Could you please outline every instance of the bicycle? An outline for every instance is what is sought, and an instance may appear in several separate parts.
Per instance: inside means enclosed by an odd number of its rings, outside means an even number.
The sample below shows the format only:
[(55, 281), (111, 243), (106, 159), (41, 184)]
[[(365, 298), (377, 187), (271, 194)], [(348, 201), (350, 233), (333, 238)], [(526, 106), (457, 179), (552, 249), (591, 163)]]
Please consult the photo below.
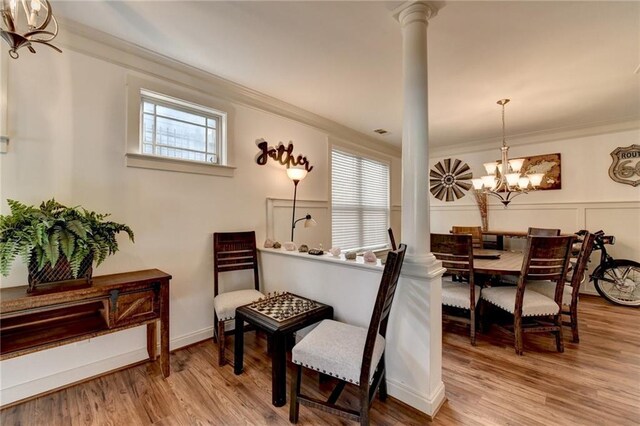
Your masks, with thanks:
[[(606, 235), (602, 230), (595, 233), (594, 246), (593, 250), (600, 250), (600, 263), (594, 270), (589, 279), (594, 282), (594, 286), (599, 294), (608, 301), (618, 305), (640, 307), (640, 263), (638, 262), (626, 259), (614, 259), (607, 251), (605, 246), (615, 244), (615, 237), (611, 235)], [(583, 235), (588, 231), (579, 231), (578, 236)]]

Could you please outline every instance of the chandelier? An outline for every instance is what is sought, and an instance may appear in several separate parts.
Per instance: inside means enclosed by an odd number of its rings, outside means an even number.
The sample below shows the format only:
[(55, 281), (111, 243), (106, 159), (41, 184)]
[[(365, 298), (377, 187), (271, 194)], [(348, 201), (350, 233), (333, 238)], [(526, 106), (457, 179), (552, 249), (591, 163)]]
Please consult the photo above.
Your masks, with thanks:
[(538, 173), (525, 175), (522, 171), (524, 159), (520, 158), (516, 159), (508, 159), (508, 152), (509, 148), (506, 144), (505, 129), (505, 106), (511, 99), (502, 99), (496, 102), (502, 107), (502, 136), (501, 161), (496, 162), (484, 163), (487, 175), (471, 180), (475, 190), (482, 191), (489, 195), (499, 199), (506, 208), (513, 198), (519, 195), (528, 193), (530, 188), (535, 189), (541, 184), (544, 174)]
[(51, 6), (48, 0), (2, 0), (2, 22), (0, 26), (0, 35), (10, 46), (9, 54), (14, 60), (19, 57), (17, 50), (24, 46), (32, 53), (36, 53), (32, 44), (39, 43), (50, 47), (59, 52), (62, 50), (48, 43), (57, 36), (58, 30), (58, 25), (55, 17), (53, 16)]

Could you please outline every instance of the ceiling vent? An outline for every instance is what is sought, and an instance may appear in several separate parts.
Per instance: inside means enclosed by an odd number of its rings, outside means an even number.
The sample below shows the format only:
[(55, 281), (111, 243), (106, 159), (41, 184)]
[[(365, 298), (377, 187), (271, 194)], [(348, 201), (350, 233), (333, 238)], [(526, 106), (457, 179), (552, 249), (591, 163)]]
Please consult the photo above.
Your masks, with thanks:
[(384, 129), (381, 128), (373, 130), (375, 133), (382, 135), (384, 135), (388, 133), (388, 131)]

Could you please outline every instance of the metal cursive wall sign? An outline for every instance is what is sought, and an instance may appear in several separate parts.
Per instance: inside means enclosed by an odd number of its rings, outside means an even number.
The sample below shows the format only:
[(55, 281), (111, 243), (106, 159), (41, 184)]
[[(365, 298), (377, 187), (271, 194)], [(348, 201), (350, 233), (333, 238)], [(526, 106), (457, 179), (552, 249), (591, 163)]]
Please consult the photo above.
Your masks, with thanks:
[(268, 142), (263, 139), (259, 139), (255, 141), (260, 151), (256, 157), (256, 163), (259, 165), (266, 165), (269, 158), (279, 162), (279, 163), (288, 167), (302, 166), (308, 173), (313, 169), (306, 157), (302, 155), (294, 156), (293, 151), (294, 147), (291, 141), (286, 148), (282, 142), (279, 143), (277, 147), (269, 147)]
[(636, 186), (640, 185), (640, 145), (634, 145), (636, 144), (626, 147), (618, 147), (610, 154), (613, 160), (613, 161), (609, 169), (609, 177), (616, 182)]

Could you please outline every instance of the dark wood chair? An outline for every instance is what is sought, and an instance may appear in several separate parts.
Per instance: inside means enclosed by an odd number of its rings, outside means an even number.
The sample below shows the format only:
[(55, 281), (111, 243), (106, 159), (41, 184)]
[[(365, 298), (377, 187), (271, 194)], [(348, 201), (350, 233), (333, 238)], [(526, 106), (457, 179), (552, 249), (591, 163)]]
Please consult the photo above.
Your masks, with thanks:
[(452, 226), (451, 234), (469, 234), (472, 236), (473, 248), (479, 249), (483, 249), (483, 243), (482, 230), (480, 226)]
[[(515, 350), (518, 355), (523, 355), (523, 335), (527, 332), (552, 332), (556, 338), (556, 346), (559, 353), (564, 351), (562, 327), (562, 293), (570, 259), (571, 249), (574, 237), (570, 236), (547, 237), (529, 236), (525, 247), (523, 263), (516, 287), (495, 287), (484, 289), (481, 296), (483, 303), (489, 303), (513, 315), (513, 331), (515, 335)], [(553, 281), (555, 285), (553, 298), (544, 295), (526, 288), (529, 280), (548, 280)], [(540, 319), (550, 321), (546, 323), (535, 322), (531, 324), (524, 324), (523, 319), (527, 320)]]
[[(297, 372), (291, 377), (291, 387), (290, 420), (293, 424), (298, 422), (300, 404), (315, 408), (353, 420), (359, 421), (361, 425), (369, 425), (369, 408), (378, 389), (380, 400), (384, 401), (387, 395), (385, 361), (384, 351), (388, 317), (392, 305), (407, 245), (401, 244), (397, 250), (389, 252), (368, 329), (330, 320), (324, 320), (292, 349), (292, 362), (297, 365)], [(314, 370), (339, 379), (338, 383), (328, 399), (324, 401), (301, 393), (302, 367)], [(360, 405), (357, 409), (338, 405), (337, 401), (346, 384), (357, 385)]]
[[(527, 235), (536, 236), (559, 236), (561, 231), (558, 229), (541, 228), (529, 227), (528, 230)], [(504, 276), (500, 281), (501, 284), (513, 285), (517, 285), (517, 277), (513, 276)]]
[[(579, 343), (578, 318), (578, 308), (579, 292), (581, 284), (586, 278), (587, 267), (594, 243), (595, 235), (587, 232), (582, 238), (582, 241), (579, 243), (580, 247), (576, 261), (572, 263), (573, 268), (567, 273), (566, 282), (563, 288), (562, 305), (562, 315), (569, 315), (569, 321), (563, 321), (563, 324), (571, 327), (573, 342)], [(555, 282), (551, 281), (543, 281), (537, 280), (527, 282), (527, 288), (552, 298), (555, 296)]]
[(393, 250), (397, 250), (397, 247), (394, 235), (392, 228), (388, 228), (388, 234), (390, 239), (391, 249)]
[[(470, 325), (470, 340), (472, 345), (476, 345), (476, 307), (479, 300), (481, 289), (474, 281), (472, 236), (467, 234), (456, 235), (452, 234), (431, 234), (431, 253), (442, 262), (443, 267), (448, 270), (442, 281), (442, 306), (461, 309), (469, 313), (464, 316), (460, 316), (443, 313), (443, 319), (458, 321)], [(456, 281), (452, 280), (455, 276)]]
[[(226, 330), (227, 322), (232, 324), (235, 317), (235, 311), (238, 306), (250, 303), (265, 295), (259, 291), (259, 279), (255, 232), (251, 231), (248, 232), (238, 232), (214, 233), (213, 247), (214, 251), (214, 340), (218, 345), (218, 363), (221, 367), (225, 362), (225, 335), (233, 333), (233, 329)], [(253, 283), (246, 283), (242, 289), (224, 292), (220, 291), (219, 273), (249, 269), (253, 270)]]
[(561, 231), (560, 229), (538, 228), (533, 227), (529, 227), (528, 230), (527, 235), (532, 236), (559, 236)]

